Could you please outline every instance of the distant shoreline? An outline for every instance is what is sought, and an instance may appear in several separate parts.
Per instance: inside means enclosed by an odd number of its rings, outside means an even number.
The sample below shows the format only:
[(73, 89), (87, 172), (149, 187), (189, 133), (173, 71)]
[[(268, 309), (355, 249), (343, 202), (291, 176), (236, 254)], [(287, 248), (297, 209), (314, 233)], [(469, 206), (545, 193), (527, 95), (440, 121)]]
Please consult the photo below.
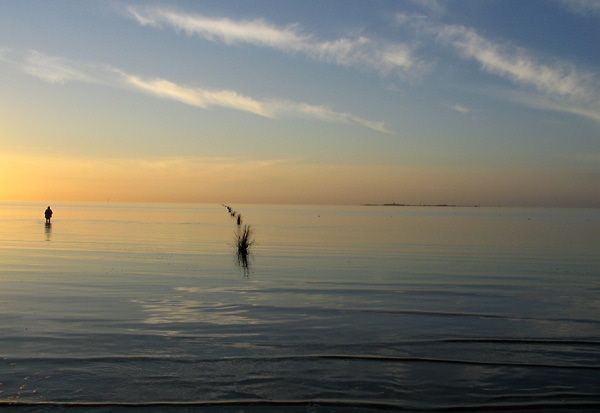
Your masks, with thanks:
[(381, 206), (404, 207), (458, 207), (475, 208), (479, 208), (481, 205), (465, 205), (443, 204), (409, 204), (387, 203), (379, 204), (369, 203), (365, 203), (360, 206)]

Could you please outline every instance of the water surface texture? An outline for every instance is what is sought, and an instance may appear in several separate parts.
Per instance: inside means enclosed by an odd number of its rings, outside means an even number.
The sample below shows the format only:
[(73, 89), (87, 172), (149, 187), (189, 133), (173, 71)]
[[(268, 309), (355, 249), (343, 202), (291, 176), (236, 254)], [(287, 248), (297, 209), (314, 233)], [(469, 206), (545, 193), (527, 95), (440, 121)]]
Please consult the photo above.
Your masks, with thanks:
[(0, 406), (27, 412), (69, 408), (73, 411), (105, 412), (132, 409), (154, 411), (280, 411), (376, 411), (388, 409), (457, 411), (518, 410), (562, 411), (600, 408), (600, 210), (550, 209), (399, 207), (330, 207), (231, 205), (256, 232), (247, 268), (239, 264), (233, 244), (237, 224), (223, 205), (55, 204), (51, 227), (44, 224), (44, 205), (1, 203), (0, 214)]

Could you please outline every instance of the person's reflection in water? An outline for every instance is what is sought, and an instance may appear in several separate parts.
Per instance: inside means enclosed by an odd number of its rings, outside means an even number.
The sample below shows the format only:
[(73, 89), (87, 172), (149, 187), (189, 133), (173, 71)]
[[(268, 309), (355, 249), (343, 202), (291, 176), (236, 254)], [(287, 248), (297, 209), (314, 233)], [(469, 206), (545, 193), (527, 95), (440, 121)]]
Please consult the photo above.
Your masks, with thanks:
[(45, 229), (46, 241), (51, 241), (51, 223), (49, 222), (48, 221), (45, 225)]

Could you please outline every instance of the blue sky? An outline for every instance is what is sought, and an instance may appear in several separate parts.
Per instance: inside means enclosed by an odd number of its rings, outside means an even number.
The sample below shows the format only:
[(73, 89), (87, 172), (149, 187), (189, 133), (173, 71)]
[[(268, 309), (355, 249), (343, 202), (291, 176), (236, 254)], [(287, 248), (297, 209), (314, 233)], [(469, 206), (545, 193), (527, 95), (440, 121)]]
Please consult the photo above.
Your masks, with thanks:
[(44, 200), (304, 203), (351, 203), (378, 202), (545, 206), (600, 206), (600, 0), (377, 1), (225, 1), (7, 1), (0, 3), (1, 147), (0, 197), (6, 199)]

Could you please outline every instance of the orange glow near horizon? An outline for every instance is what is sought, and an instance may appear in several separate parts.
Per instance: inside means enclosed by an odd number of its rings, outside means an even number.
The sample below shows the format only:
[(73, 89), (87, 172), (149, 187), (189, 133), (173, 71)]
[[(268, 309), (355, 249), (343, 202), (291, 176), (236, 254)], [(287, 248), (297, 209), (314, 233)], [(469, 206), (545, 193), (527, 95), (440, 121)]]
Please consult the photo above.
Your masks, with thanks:
[[(558, 179), (551, 170), (505, 170), (489, 168), (464, 168), (460, 169), (362, 165), (323, 165), (270, 161), (239, 161), (226, 159), (174, 158), (148, 160), (140, 159), (76, 159), (60, 157), (35, 157), (0, 155), (0, 159), (4, 167), (0, 177), (0, 200), (34, 201), (147, 202), (187, 202), (198, 203), (227, 202), (277, 204), (350, 204), (395, 202), (417, 204), (421, 203), (496, 206), (578, 206), (577, 203), (593, 202), (593, 181), (581, 181), (578, 186), (566, 179), (562, 186), (557, 186)], [(577, 198), (577, 194), (585, 192), (587, 184), (590, 199)], [(548, 187), (548, 180), (558, 192), (554, 195)], [(565, 198), (556, 194), (572, 194), (574, 198)]]

